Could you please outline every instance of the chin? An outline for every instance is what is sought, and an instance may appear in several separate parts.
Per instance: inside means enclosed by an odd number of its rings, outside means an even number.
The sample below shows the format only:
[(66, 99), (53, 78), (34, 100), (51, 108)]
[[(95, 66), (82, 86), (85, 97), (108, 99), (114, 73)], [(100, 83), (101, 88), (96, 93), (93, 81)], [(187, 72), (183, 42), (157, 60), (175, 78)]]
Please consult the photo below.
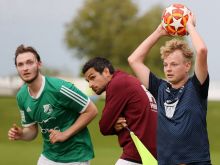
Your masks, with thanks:
[(101, 95), (105, 90), (106, 89), (101, 89), (103, 90), (96, 91), (94, 92), (98, 95)]
[(97, 95), (101, 95), (103, 93), (101, 91), (97, 91), (95, 92)]

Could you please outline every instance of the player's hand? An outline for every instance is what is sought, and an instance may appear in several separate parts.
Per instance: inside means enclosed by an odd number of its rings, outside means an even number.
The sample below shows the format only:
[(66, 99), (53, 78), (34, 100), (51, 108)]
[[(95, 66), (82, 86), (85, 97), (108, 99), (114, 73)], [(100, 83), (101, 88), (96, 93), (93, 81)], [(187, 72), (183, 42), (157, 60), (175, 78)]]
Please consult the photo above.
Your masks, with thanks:
[(8, 134), (8, 139), (11, 140), (20, 140), (22, 136), (23, 132), (22, 133), (22, 128), (17, 126), (16, 124), (13, 124), (13, 127), (9, 129)]
[(124, 128), (125, 127), (127, 127), (126, 119), (123, 117), (119, 117), (114, 126), (116, 132), (118, 132)]
[(159, 25), (156, 30), (157, 33), (161, 35), (159, 36), (169, 36), (169, 33), (163, 28), (162, 24), (159, 24)]
[(187, 27), (191, 25), (195, 27), (196, 25), (196, 19), (194, 14), (192, 13), (190, 13), (188, 19), (186, 26), (187, 26)]
[(195, 29), (196, 23), (196, 19), (193, 13), (190, 13), (188, 19), (186, 26), (186, 28), (189, 35), (191, 31)]
[(50, 129), (48, 132), (50, 133), (49, 138), (50, 138), (50, 142), (53, 144), (57, 142), (62, 142), (68, 139), (68, 136), (64, 133), (66, 132), (61, 132), (57, 130)]

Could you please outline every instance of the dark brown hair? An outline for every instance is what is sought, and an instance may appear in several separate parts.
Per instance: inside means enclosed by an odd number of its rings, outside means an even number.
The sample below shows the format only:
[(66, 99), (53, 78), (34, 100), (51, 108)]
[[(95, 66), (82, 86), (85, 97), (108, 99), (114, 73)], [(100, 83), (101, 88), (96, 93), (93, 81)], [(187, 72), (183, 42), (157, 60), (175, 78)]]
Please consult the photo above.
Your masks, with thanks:
[(42, 62), (41, 61), (40, 57), (38, 53), (33, 47), (29, 46), (25, 46), (22, 44), (19, 46), (18, 46), (15, 52), (15, 65), (17, 66), (16, 60), (18, 55), (23, 53), (30, 52), (34, 54), (38, 62)]

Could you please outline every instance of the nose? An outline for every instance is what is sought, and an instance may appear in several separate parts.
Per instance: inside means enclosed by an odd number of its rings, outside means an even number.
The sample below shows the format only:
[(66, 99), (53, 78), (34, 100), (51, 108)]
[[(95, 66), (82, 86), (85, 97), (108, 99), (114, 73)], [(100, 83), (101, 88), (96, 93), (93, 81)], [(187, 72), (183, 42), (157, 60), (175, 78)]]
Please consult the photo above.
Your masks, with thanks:
[(23, 67), (23, 70), (27, 70), (28, 69), (28, 65), (25, 64)]
[(167, 72), (171, 71), (171, 66), (169, 65), (168, 64), (165, 68), (165, 69)]

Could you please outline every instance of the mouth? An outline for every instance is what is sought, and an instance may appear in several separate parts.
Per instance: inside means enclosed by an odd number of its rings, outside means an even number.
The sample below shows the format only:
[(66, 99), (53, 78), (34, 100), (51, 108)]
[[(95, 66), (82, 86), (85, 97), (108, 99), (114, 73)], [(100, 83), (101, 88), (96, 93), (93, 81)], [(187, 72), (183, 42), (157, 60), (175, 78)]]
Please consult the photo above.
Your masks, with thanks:
[(26, 78), (30, 77), (31, 74), (29, 73), (25, 73), (24, 72), (23, 77)]
[(173, 78), (175, 76), (172, 74), (167, 74), (167, 76), (165, 77), (169, 78)]
[(30, 75), (30, 73), (25, 73), (22, 75), (26, 76)]

